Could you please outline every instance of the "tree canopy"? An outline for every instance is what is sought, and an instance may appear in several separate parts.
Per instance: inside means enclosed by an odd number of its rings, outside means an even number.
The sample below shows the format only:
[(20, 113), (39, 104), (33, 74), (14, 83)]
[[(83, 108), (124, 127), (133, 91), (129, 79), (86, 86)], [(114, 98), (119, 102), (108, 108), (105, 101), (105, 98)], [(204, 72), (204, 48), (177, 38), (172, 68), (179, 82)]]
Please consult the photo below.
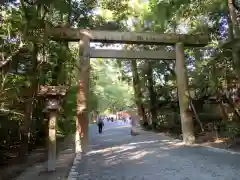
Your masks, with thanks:
[[(163, 0), (159, 1), (153, 0), (101, 0), (97, 1), (77, 0), (53, 0), (21, 1), (10, 0), (0, 5), (0, 70), (1, 74), (0, 85), (0, 115), (1, 119), (0, 126), (0, 144), (2, 149), (9, 149), (17, 144), (21, 151), (21, 155), (27, 152), (31, 144), (36, 144), (42, 137), (46, 137), (47, 115), (44, 111), (46, 100), (37, 95), (39, 85), (64, 85), (68, 90), (67, 94), (63, 100), (58, 123), (59, 129), (64, 135), (75, 131), (76, 99), (78, 80), (77, 74), (79, 58), (78, 45), (63, 41), (54, 41), (44, 36), (46, 27), (76, 27), (96, 30), (149, 32), (162, 33), (198, 34), (208, 34), (211, 38), (208, 46), (201, 48), (185, 48), (185, 62), (187, 67), (190, 99), (192, 104), (191, 109), (194, 120), (194, 130), (197, 135), (203, 130), (216, 131), (223, 136), (234, 138), (238, 136), (240, 131), (239, 116), (239, 83), (240, 75), (239, 44), (237, 39), (239, 35), (239, 12), (234, 9), (230, 0), (226, 1), (218, 0)], [(175, 66), (175, 61), (168, 61), (160, 59), (153, 61), (120, 59), (91, 59), (89, 113), (102, 112), (115, 112), (131, 108), (138, 107), (138, 112), (144, 123), (149, 127), (159, 129), (167, 129), (175, 133), (181, 134)], [(94, 44), (94, 48), (130, 49), (139, 51), (144, 50), (158, 50), (175, 51), (175, 46), (149, 46)], [(220, 43), (224, 40), (228, 40), (227, 48)], [(2, 156), (4, 163), (7, 155)]]

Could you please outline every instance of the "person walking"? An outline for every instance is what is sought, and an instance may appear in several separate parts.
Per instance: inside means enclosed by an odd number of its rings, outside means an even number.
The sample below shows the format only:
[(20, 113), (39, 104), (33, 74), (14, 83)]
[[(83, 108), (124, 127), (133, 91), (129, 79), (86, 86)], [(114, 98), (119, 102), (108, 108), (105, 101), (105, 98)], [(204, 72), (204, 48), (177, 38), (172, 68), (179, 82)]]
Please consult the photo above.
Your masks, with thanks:
[(102, 133), (103, 125), (104, 127), (103, 117), (100, 116), (98, 119), (97, 125), (98, 123), (98, 129), (100, 135)]

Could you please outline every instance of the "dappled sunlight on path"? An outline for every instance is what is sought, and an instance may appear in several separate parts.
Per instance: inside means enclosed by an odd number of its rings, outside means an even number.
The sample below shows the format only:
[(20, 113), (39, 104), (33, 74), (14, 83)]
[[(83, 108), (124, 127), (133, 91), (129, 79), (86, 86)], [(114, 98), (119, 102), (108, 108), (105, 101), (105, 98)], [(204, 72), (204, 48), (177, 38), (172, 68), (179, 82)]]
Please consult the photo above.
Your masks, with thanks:
[(236, 179), (237, 180), (240, 175), (240, 157), (237, 155), (232, 155), (227, 153), (215, 152), (209, 149), (201, 147), (185, 147), (179, 140), (175, 140), (160, 134), (156, 134), (149, 132), (144, 132), (137, 136), (130, 136), (130, 126), (116, 123), (110, 124), (107, 123), (103, 134), (96, 134), (96, 127), (92, 126), (90, 132), (90, 150), (74, 167), (69, 176), (71, 180), (75, 179), (80, 180), (90, 179), (107, 180), (142, 180), (179, 180), (183, 179), (196, 180), (232, 180)]

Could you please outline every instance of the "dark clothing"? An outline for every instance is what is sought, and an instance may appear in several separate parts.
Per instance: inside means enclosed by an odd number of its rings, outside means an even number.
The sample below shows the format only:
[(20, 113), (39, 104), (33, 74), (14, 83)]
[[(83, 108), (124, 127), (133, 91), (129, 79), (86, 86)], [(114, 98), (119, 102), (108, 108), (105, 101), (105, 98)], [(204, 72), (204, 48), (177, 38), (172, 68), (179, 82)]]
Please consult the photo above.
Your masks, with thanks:
[(102, 133), (103, 125), (103, 123), (98, 123), (98, 127), (99, 133), (100, 135)]
[(102, 133), (103, 125), (104, 127), (104, 123), (103, 119), (104, 121), (103, 117), (99, 117), (98, 120), (97, 124), (98, 124), (99, 135), (100, 134)]

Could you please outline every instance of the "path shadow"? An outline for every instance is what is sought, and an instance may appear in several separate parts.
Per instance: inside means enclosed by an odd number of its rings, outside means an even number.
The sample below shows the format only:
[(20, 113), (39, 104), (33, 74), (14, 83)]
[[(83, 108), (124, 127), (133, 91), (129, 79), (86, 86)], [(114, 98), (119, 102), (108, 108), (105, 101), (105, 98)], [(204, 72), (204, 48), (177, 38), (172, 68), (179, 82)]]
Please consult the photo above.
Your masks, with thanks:
[[(167, 137), (161, 136), (158, 139), (156, 135), (145, 135), (133, 136), (125, 134), (124, 136), (116, 138), (117, 130), (111, 132), (114, 138), (110, 138), (111, 136), (110, 132), (106, 133), (106, 137), (99, 141), (97, 141), (102, 143), (93, 145), (92, 144), (90, 152), (85, 155), (77, 168), (79, 179), (105, 179), (103, 180), (114, 179), (134, 179), (138, 180), (145, 179), (155, 179), (153, 176), (157, 177), (167, 173), (176, 174), (186, 171), (187, 167), (191, 168), (193, 167), (204, 172), (211, 173), (210, 171), (219, 171), (219, 169), (228, 167), (234, 169), (240, 170), (240, 156), (232, 155), (229, 154), (226, 158), (223, 158), (223, 154), (219, 152), (218, 153), (204, 147), (193, 147), (183, 146), (179, 140), (173, 140)], [(217, 163), (216, 169), (208, 169), (201, 166), (207, 163)], [(179, 165), (179, 163), (184, 163), (184, 166)], [(120, 135), (123, 132), (119, 132)]]

